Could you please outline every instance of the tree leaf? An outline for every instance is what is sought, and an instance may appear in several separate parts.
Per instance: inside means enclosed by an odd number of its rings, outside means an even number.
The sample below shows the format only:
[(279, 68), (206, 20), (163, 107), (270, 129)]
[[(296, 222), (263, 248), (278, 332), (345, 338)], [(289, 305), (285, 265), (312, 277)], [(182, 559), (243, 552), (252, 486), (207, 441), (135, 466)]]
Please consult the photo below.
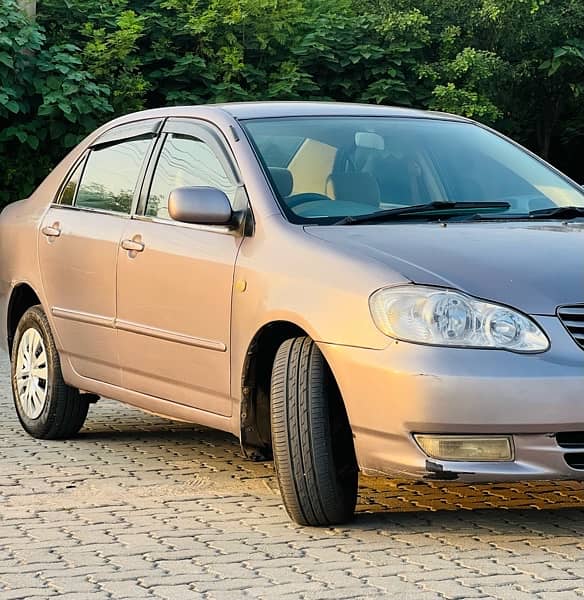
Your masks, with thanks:
[(3, 104), (6, 109), (13, 113), (18, 113), (20, 108), (19, 103), (14, 100), (9, 100)]

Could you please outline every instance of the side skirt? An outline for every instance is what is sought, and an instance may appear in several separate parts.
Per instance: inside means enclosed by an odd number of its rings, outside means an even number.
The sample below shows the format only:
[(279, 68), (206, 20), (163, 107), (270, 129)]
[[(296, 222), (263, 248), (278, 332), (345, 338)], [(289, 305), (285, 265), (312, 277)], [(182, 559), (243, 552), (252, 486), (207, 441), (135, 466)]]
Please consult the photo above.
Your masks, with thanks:
[(239, 411), (239, 406), (234, 406), (233, 417), (227, 417), (185, 405), (130, 390), (84, 377), (76, 373), (67, 358), (62, 357), (62, 368), (65, 381), (72, 386), (105, 398), (110, 398), (130, 405), (157, 416), (179, 421), (193, 423), (231, 433), (239, 438), (240, 434)]

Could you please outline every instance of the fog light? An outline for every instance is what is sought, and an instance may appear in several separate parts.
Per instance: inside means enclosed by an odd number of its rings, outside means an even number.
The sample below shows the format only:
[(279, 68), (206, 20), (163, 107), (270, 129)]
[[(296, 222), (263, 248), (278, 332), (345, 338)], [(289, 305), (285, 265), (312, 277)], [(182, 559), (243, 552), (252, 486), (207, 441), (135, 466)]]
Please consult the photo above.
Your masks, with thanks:
[(510, 436), (492, 436), (478, 437), (465, 435), (461, 436), (443, 435), (427, 435), (415, 434), (414, 437), (421, 448), (429, 457), (447, 461), (469, 461), (473, 462), (486, 461), (511, 461), (513, 457), (513, 448)]

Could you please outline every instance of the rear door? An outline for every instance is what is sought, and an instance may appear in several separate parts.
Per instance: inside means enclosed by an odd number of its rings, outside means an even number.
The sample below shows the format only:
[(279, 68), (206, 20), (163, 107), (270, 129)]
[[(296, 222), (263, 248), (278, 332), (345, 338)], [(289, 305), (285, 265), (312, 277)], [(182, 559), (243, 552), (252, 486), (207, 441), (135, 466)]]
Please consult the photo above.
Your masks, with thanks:
[(54, 203), (49, 209), (42, 223), (39, 238), (39, 255), (44, 290), (54, 322), (62, 356), (69, 358), (74, 369), (82, 376), (117, 385), (121, 385), (115, 325), (116, 303), (116, 266), (120, 240), (129, 220), (138, 185), (154, 143), (155, 136), (162, 123), (158, 121), (148, 121), (111, 129), (95, 143), (74, 167)]
[(169, 119), (165, 125), (151, 169), (151, 186), (144, 190), (141, 211), (126, 225), (118, 258), (117, 319), (123, 387), (225, 416), (231, 415), (230, 384), (230, 329), (233, 276), (237, 253), (243, 239), (241, 234), (223, 226), (203, 226), (179, 223), (168, 217), (168, 196), (173, 189), (184, 186), (211, 186), (225, 192), (236, 209), (246, 205), (246, 197), (233, 160), (220, 133), (208, 124), (190, 119)]

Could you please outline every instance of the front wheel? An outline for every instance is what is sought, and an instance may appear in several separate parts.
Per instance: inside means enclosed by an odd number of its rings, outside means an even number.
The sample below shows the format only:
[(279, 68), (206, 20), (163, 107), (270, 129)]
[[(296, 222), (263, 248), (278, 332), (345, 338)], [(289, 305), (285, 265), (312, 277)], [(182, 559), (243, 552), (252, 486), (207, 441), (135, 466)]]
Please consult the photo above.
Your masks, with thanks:
[(81, 429), (87, 415), (89, 402), (79, 394), (78, 390), (70, 387), (63, 380), (59, 357), (46, 315), (40, 306), (35, 306), (26, 311), (19, 323), (15, 335), (11, 358), (12, 376), (12, 387), (16, 411), (23, 428), (33, 437), (44, 439), (61, 439), (73, 436)]
[(273, 450), (277, 475), (285, 507), (291, 518), (301, 525), (325, 526), (346, 522), (353, 517), (358, 491), (358, 470), (351, 431), (343, 403), (334, 378), (322, 354), (314, 342), (306, 336), (285, 341), (277, 352), (273, 367), (271, 387), (271, 419)]

